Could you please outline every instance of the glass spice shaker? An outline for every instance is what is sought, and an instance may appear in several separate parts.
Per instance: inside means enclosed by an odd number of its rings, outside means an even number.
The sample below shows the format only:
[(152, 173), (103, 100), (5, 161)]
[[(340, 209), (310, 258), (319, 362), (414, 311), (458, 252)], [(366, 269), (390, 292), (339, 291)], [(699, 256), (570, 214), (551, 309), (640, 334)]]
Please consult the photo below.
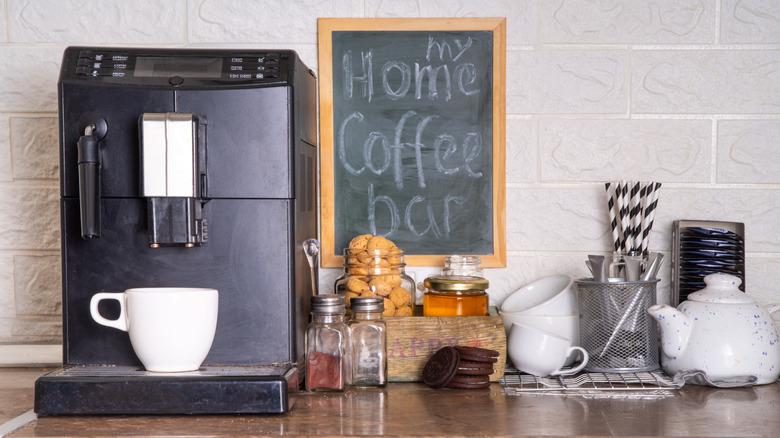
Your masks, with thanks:
[(384, 299), (380, 297), (354, 297), (351, 304), (352, 317), (348, 324), (350, 329), (350, 378), (350, 384), (357, 386), (385, 386), (387, 382), (386, 333), (386, 325), (382, 318), (384, 307)]
[(306, 370), (305, 383), (307, 391), (341, 391), (345, 388), (349, 358), (349, 329), (345, 322), (345, 309), (343, 296), (334, 294), (321, 294), (311, 298), (311, 310), (312, 320), (308, 327), (306, 335)]

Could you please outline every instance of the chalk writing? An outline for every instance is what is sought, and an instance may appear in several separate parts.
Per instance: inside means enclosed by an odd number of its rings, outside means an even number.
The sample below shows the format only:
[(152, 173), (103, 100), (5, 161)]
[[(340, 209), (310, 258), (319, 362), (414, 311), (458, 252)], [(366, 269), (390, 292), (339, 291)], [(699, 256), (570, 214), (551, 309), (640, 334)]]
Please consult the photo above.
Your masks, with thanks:
[(352, 235), (364, 232), (389, 236), (398, 242), (425, 242), (445, 248), (455, 249), (464, 236), (473, 249), (492, 248), (491, 215), (491, 103), (492, 58), (489, 32), (341, 32), (334, 34), (334, 136), (337, 153), (335, 168), (337, 206), (337, 241), (342, 244)]

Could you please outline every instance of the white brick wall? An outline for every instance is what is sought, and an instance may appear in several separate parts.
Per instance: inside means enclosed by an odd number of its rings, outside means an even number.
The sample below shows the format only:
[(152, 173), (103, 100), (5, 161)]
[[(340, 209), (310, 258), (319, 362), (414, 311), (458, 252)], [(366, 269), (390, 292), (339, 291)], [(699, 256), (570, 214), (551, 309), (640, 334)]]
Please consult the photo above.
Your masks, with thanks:
[[(316, 68), (316, 17), (506, 16), (508, 20), (507, 149), (507, 235), (510, 267), (489, 272), (494, 300), (499, 301), (510, 291), (539, 276), (557, 272), (585, 275), (584, 260), (586, 253), (610, 251), (601, 182), (613, 178), (651, 178), (665, 182), (651, 247), (669, 253), (671, 221), (683, 218), (738, 220), (748, 224), (748, 287), (764, 302), (780, 302), (780, 163), (780, 3), (776, 0), (447, 0), (137, 0), (0, 0), (0, 342), (57, 341), (60, 332), (56, 93), (56, 83), (62, 49), (71, 44), (156, 45), (206, 47), (295, 48), (312, 68)], [(330, 288), (338, 270), (323, 272), (323, 288)], [(660, 290), (668, 292), (668, 269)]]

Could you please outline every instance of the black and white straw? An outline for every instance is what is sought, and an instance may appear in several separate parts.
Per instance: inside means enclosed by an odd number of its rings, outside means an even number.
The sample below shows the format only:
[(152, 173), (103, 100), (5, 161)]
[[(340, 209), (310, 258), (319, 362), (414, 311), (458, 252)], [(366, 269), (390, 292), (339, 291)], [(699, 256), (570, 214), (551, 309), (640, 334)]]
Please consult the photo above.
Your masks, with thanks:
[(635, 252), (644, 253), (648, 252), (649, 236), (653, 226), (655, 211), (657, 207), (659, 190), (662, 183), (654, 182), (624, 181), (605, 182), (609, 222), (615, 251), (626, 253)]

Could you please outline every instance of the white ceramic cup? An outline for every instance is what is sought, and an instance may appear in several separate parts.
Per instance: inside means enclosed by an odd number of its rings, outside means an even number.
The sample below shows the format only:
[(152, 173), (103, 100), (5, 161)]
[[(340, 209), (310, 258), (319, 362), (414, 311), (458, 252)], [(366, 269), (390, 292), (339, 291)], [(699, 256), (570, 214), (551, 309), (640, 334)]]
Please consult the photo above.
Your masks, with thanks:
[[(511, 361), (518, 370), (540, 377), (575, 374), (583, 369), (589, 360), (587, 352), (581, 347), (571, 345), (571, 340), (531, 327), (513, 323), (510, 333), (508, 344), (508, 351)], [(562, 369), (568, 357), (572, 355), (575, 351), (579, 351), (583, 358), (580, 363), (568, 369)]]
[[(92, 318), (99, 324), (128, 332), (133, 349), (147, 371), (158, 372), (181, 372), (197, 370), (205, 359), (211, 347), (216, 331), (218, 308), (218, 291), (214, 289), (192, 288), (136, 288), (117, 293), (103, 292), (95, 294), (90, 300), (90, 310)], [(98, 311), (99, 301), (112, 298), (120, 303), (120, 316), (114, 320), (105, 319)]]
[(506, 312), (524, 312), (529, 315), (559, 315), (566, 316), (579, 314), (578, 302), (575, 289), (573, 285), (573, 279), (567, 275), (554, 275), (541, 278), (525, 286), (511, 294), (502, 302), (500, 310)]
[(523, 312), (499, 312), (504, 324), (508, 336), (513, 324), (518, 324), (533, 327), (552, 334), (571, 340), (572, 345), (580, 345), (579, 326), (579, 315), (530, 315)]

